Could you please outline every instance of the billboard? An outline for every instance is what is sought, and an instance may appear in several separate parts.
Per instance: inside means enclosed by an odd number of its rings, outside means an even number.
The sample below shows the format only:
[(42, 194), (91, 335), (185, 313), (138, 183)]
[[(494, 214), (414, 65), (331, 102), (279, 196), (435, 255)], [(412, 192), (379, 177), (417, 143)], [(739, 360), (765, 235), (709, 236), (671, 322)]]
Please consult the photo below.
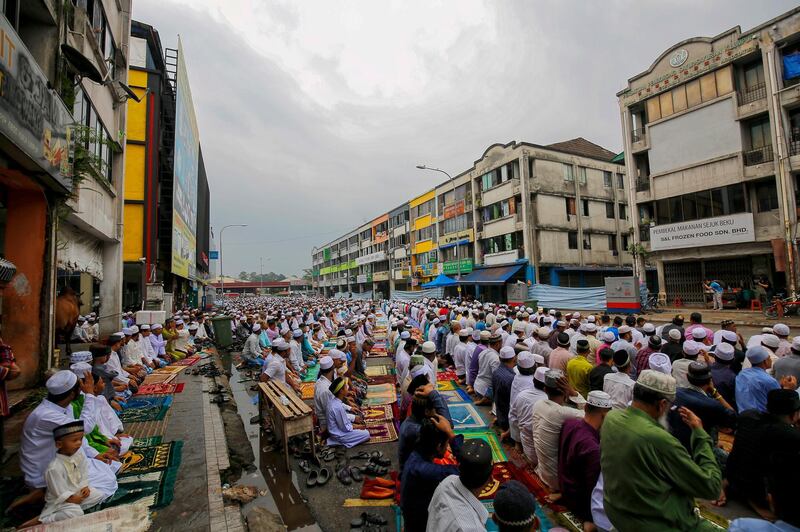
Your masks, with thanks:
[(177, 85), (176, 104), (173, 188), (173, 218), (171, 270), (173, 274), (189, 279), (196, 278), (196, 242), (199, 136), (182, 45), (179, 37), (178, 44)]

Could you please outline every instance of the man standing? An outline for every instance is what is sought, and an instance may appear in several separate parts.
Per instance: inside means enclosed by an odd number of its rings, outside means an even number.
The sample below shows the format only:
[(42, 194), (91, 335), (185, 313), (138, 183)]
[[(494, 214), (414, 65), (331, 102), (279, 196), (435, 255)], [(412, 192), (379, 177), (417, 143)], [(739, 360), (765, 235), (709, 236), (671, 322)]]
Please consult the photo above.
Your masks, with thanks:
[(627, 408), (633, 397), (633, 389), (635, 382), (629, 375), (631, 366), (628, 351), (621, 350), (614, 353), (613, 357), (614, 365), (618, 372), (608, 373), (604, 378), (603, 391), (609, 394), (612, 398), (613, 404), (613, 408), (623, 410)]
[(547, 398), (544, 388), (546, 371), (550, 371), (545, 367), (538, 367), (534, 374), (533, 388), (526, 389), (517, 396), (512, 403), (509, 415), (511, 435), (514, 440), (521, 443), (522, 449), (530, 463), (534, 466), (539, 462), (536, 455), (532, 430), (533, 411), (536, 403)]
[(588, 394), (584, 418), (566, 419), (562, 428), (559, 443), (558, 475), (562, 493), (561, 502), (578, 516), (584, 522), (584, 531), (592, 522), (590, 505), (592, 491), (597, 483), (600, 472), (600, 429), (607, 414), (611, 411), (612, 401), (609, 395), (601, 391), (593, 391)]
[(720, 283), (715, 280), (704, 280), (704, 287), (706, 291), (711, 293), (712, 297), (713, 305), (713, 310), (723, 310), (722, 297), (723, 292), (723, 288)]
[(637, 352), (635, 361), (636, 369), (640, 372), (646, 369), (650, 369), (649, 364), (649, 359), (651, 354), (660, 351), (662, 342), (661, 338), (658, 336), (650, 336), (648, 339), (648, 344)]
[(678, 441), (664, 429), (667, 413), (676, 394), (675, 380), (670, 376), (651, 370), (644, 370), (634, 388), (633, 405), (628, 410), (611, 412), (606, 418), (601, 429), (601, 464), (604, 475), (604, 506), (609, 519), (618, 530), (716, 530), (715, 526), (700, 518), (694, 510), (694, 498), (717, 499), (721, 493), (722, 475), (713, 453), (711, 439), (703, 429), (701, 420), (684, 406), (679, 411), (682, 419), (691, 429), (691, 455)]
[(571, 386), (584, 398), (588, 395), (590, 388), (589, 375), (594, 368), (587, 358), (590, 354), (588, 341), (585, 339), (580, 339), (576, 346), (577, 354), (568, 361), (565, 372)]
[(550, 354), (548, 361), (548, 366), (552, 369), (558, 370), (564, 372), (568, 362), (574, 355), (569, 351), (570, 339), (568, 335), (564, 332), (560, 332), (557, 336), (557, 346)]
[(517, 356), (513, 347), (503, 346), (499, 353), (500, 363), (493, 373), (492, 378), (493, 398), (497, 420), (498, 427), (503, 431), (501, 435), (501, 440), (506, 439), (509, 434), (509, 421), (508, 417), (511, 399), (510, 400), (511, 389), (515, 376), (514, 370), (517, 360)]
[(609, 347), (600, 351), (600, 363), (592, 369), (589, 375), (589, 380), (590, 390), (592, 391), (596, 390), (603, 391), (604, 383), (604, 379), (607, 374), (614, 373), (613, 367), (613, 357), (614, 353)]
[(474, 390), (481, 398), (474, 403), (477, 405), (487, 405), (492, 403), (492, 376), (494, 372), (500, 365), (499, 350), (502, 342), (502, 337), (496, 333), (489, 338), (489, 348), (480, 353), (479, 367), (477, 376), (475, 381)]

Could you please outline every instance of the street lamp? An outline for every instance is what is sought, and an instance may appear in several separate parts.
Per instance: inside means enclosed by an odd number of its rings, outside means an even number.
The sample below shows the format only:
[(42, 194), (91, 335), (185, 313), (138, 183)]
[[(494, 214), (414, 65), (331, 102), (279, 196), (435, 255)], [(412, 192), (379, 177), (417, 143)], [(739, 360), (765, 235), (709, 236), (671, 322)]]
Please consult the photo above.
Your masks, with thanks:
[[(455, 203), (456, 195), (456, 187), (454, 179), (448, 172), (437, 168), (429, 167), (425, 165), (416, 165), (416, 169), (439, 172), (447, 176), (452, 186), (453, 196), (453, 200)], [(460, 255), (460, 239), (457, 230), (456, 235), (456, 251), (457, 273), (457, 278), (460, 282), (461, 278)], [(460, 283), (457, 288), (458, 292), (462, 292)]]
[(225, 228), (234, 227), (247, 227), (247, 224), (231, 224), (229, 225), (223, 226), (220, 232), (220, 245), (219, 254), (220, 266), (221, 286), (223, 301), (225, 296), (224, 293), (224, 280), (223, 257), (223, 236)]

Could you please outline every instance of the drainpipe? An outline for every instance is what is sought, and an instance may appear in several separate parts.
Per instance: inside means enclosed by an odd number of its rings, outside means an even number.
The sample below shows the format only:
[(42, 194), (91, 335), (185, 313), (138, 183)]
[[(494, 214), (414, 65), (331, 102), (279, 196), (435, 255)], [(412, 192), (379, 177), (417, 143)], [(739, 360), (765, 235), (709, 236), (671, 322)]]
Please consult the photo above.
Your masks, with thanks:
[(780, 186), (783, 220), (788, 272), (789, 289), (792, 296), (795, 296), (797, 288), (793, 239), (792, 234), (792, 225), (789, 213), (789, 196), (786, 191), (788, 183), (785, 167), (784, 140), (784, 132), (782, 114), (779, 98), (773, 45), (767, 54), (773, 115), (775, 121), (776, 145), (778, 160), (778, 176), (780, 180)]

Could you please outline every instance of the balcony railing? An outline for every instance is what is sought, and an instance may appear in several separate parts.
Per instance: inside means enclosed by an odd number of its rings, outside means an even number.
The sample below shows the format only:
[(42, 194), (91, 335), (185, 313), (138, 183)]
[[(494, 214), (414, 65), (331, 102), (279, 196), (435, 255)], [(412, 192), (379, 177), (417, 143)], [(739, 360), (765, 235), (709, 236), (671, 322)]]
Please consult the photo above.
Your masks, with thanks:
[(642, 242), (649, 242), (650, 240), (650, 228), (649, 224), (644, 226), (640, 226), (639, 229), (639, 240)]
[(761, 82), (752, 87), (737, 91), (738, 97), (738, 103), (740, 106), (766, 98), (767, 92), (765, 82)]
[(743, 152), (745, 166), (752, 166), (772, 161), (774, 158), (772, 144)]
[(637, 192), (650, 191), (650, 182), (649, 178), (645, 177), (646, 178), (637, 178), (635, 182), (635, 188)]
[(634, 129), (631, 134), (632, 143), (633, 142), (637, 142), (644, 141), (646, 137), (646, 133), (645, 128), (637, 128), (639, 129)]

